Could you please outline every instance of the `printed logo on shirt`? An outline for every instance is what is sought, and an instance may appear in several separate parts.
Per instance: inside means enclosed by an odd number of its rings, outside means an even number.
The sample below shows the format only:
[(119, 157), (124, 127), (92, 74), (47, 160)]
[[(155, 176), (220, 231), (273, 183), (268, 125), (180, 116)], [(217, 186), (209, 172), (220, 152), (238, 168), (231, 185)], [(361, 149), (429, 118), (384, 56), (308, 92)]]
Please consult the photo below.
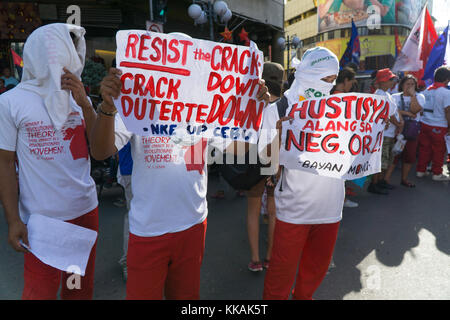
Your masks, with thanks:
[(24, 124), (27, 140), (28, 138), (28, 145), (30, 153), (34, 156), (39, 160), (53, 160), (55, 155), (64, 153), (64, 147), (61, 143), (60, 139), (52, 125), (44, 124), (43, 121), (35, 121), (31, 122), (28, 122)]
[[(88, 159), (89, 155), (85, 133), (85, 125), (78, 112), (72, 112), (69, 116), (67, 121), (60, 132), (57, 132), (54, 128), (52, 124), (46, 124), (42, 121), (36, 121), (25, 123), (24, 125), (30, 153), (35, 156), (37, 160), (54, 160), (57, 155), (67, 153), (66, 148), (68, 147), (74, 160), (81, 159)], [(70, 141), (68, 146), (64, 141)]]
[(169, 164), (174, 164), (185, 165), (187, 171), (197, 171), (201, 176), (203, 173), (205, 164), (204, 153), (208, 143), (208, 139), (201, 139), (198, 143), (188, 146), (176, 143), (173, 142), (170, 137), (155, 136), (146, 136), (140, 138), (143, 146), (144, 160), (148, 169), (164, 169)]
[[(85, 133), (85, 124), (83, 120), (82, 123), (74, 127), (64, 128), (62, 132), (64, 137), (63, 136), (63, 140), (70, 140), (70, 144), (69, 149), (71, 153), (73, 160), (81, 159), (84, 158), (88, 161), (89, 155), (86, 138)], [(77, 113), (73, 115), (79, 114)]]
[(199, 142), (194, 145), (190, 146), (187, 150), (184, 156), (187, 171), (198, 171), (202, 176), (205, 165), (204, 152), (206, 148), (208, 143), (207, 139), (202, 138)]
[(85, 158), (87, 160), (89, 156), (85, 132), (85, 125), (84, 120), (82, 120), (78, 112), (73, 112), (69, 114), (68, 119), (62, 129), (63, 139), (65, 141), (69, 140), (70, 142), (69, 149), (71, 153), (73, 160)]

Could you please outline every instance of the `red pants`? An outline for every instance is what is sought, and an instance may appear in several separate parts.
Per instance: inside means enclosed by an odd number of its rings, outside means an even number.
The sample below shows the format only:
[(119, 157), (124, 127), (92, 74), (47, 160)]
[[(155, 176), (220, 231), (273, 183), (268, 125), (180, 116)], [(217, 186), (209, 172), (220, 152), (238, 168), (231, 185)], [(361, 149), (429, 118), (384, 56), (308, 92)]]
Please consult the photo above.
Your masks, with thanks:
[(427, 166), (430, 161), (432, 162), (432, 171), (434, 175), (438, 175), (442, 174), (442, 167), (444, 163), (444, 159), (446, 152), (445, 137), (448, 131), (448, 128), (428, 126), (422, 122), (421, 131), (419, 137), (419, 154), (418, 161), (416, 169), (417, 172), (426, 172)]
[(288, 300), (294, 279), (296, 283), (293, 292), (293, 299), (298, 300), (311, 300), (314, 293), (321, 283), (327, 272), (331, 259), (337, 237), (339, 222), (331, 224), (303, 225), (299, 225), (283, 222), (277, 219), (274, 234), (274, 241), (272, 255), (265, 279), (263, 299), (268, 300)]
[[(81, 284), (80, 289), (72, 289), (67, 286), (68, 279), (71, 284), (70, 278), (72, 275), (45, 264), (38, 259), (30, 252), (26, 253), (24, 258), (24, 288), (22, 298), (24, 300), (53, 300), (57, 299), (57, 293), (62, 280), (61, 293), (61, 299), (66, 300), (91, 300), (93, 295), (95, 262), (96, 250), (96, 243), (95, 243), (90, 254), (84, 277), (79, 278)], [(70, 223), (96, 231), (98, 231), (98, 207), (92, 211), (76, 219), (65, 222)]]
[(198, 300), (200, 287), (200, 270), (204, 252), (207, 222), (205, 221), (186, 230), (174, 233), (168, 233), (160, 236), (150, 237), (140, 237), (130, 233), (127, 262), (128, 271), (127, 288), (127, 300), (160, 300), (164, 297), (171, 300)]

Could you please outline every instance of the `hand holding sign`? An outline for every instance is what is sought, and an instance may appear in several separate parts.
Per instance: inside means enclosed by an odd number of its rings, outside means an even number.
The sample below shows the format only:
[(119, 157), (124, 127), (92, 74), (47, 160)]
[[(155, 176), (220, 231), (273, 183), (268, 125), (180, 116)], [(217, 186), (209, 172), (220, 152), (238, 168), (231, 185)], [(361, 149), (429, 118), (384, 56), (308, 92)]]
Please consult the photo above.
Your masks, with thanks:
[(367, 175), (379, 172), (381, 165), (381, 149), (383, 140), (384, 122), (392, 115), (393, 111), (385, 97), (374, 95), (354, 93), (334, 95), (320, 99), (305, 100), (290, 106), (287, 114), (295, 119), (292, 124), (283, 126), (282, 133), (282, 144), (280, 156), (280, 164), (290, 169), (297, 169), (324, 176), (345, 179), (355, 179)]
[(263, 60), (263, 56), (254, 43), (247, 47), (195, 39), (179, 34), (163, 34), (137, 30), (124, 30), (117, 33), (117, 48), (116, 61), (123, 71), (120, 80), (122, 84), (120, 96), (113, 101), (128, 130), (141, 136), (152, 135), (198, 135), (206, 138), (217, 137), (256, 143), (257, 135), (262, 119), (262, 112), (269, 98), (266, 87), (261, 79)]
[(102, 107), (104, 111), (108, 112), (112, 112), (117, 111), (113, 101), (113, 98), (118, 98), (120, 94), (120, 91), (122, 87), (122, 84), (119, 77), (122, 73), (121, 70), (114, 68), (110, 68), (108, 75), (104, 77), (100, 84), (100, 91), (103, 101)]
[(265, 84), (265, 80), (264, 79), (260, 79), (258, 83), (259, 87), (258, 94), (257, 92), (256, 98), (260, 101), (262, 100), (269, 104), (270, 101), (270, 93), (268, 92), (268, 88)]
[(17, 251), (20, 252), (26, 253), (27, 251), (21, 244), (20, 242), (23, 241), (23, 243), (27, 246), (29, 246), (28, 235), (28, 231), (26, 225), (19, 219), (17, 220), (9, 223), (8, 236), (8, 241), (12, 248)]

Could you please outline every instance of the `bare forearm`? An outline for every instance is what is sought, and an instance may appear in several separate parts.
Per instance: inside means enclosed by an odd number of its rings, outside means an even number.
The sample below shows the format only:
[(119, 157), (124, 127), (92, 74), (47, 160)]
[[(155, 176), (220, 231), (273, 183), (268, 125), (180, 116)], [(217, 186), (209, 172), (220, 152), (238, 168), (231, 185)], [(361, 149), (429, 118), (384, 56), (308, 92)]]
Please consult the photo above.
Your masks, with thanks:
[(99, 113), (96, 118), (91, 131), (90, 143), (91, 147), (91, 153), (92, 157), (98, 160), (102, 160), (107, 158), (111, 156), (117, 152), (117, 148), (115, 147), (114, 124), (114, 116), (107, 116)]
[(418, 102), (418, 101), (415, 95), (411, 97), (411, 102), (410, 111), (415, 114), (416, 114), (422, 111), (423, 108), (421, 106)]
[(0, 199), (3, 205), (4, 209), (5, 217), (8, 223), (8, 225), (20, 219), (18, 208), (18, 186), (14, 163), (10, 163), (2, 161), (0, 161)]
[(87, 105), (82, 106), (83, 117), (85, 121), (86, 129), (87, 136), (90, 143), (91, 132), (97, 117), (97, 115), (92, 105), (91, 104)]

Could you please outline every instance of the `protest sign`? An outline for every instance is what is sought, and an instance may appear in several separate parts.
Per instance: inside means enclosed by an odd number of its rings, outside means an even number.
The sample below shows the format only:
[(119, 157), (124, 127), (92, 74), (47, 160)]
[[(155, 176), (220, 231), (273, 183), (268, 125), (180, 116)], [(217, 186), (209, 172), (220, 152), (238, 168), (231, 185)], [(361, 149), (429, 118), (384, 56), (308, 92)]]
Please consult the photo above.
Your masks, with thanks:
[(259, 88), (258, 82), (261, 77), (263, 64), (263, 55), (253, 43), (248, 47), (195, 39), (183, 34), (163, 34), (140, 30), (122, 30), (116, 34), (117, 48), (116, 57), (117, 65), (122, 71), (121, 79), (122, 83), (121, 95), (115, 101), (116, 107), (128, 130), (142, 136), (148, 135), (213, 137), (230, 138), (234, 140), (256, 143), (265, 102), (255, 99)]
[(294, 119), (292, 123), (284, 122), (283, 126), (280, 155), (280, 164), (289, 169), (297, 169), (324, 176), (343, 179), (355, 179), (379, 172), (381, 168), (381, 153), (385, 123), (389, 117), (390, 104), (386, 97), (376, 95), (353, 93), (344, 93), (317, 99), (305, 100), (290, 106), (287, 114)]

